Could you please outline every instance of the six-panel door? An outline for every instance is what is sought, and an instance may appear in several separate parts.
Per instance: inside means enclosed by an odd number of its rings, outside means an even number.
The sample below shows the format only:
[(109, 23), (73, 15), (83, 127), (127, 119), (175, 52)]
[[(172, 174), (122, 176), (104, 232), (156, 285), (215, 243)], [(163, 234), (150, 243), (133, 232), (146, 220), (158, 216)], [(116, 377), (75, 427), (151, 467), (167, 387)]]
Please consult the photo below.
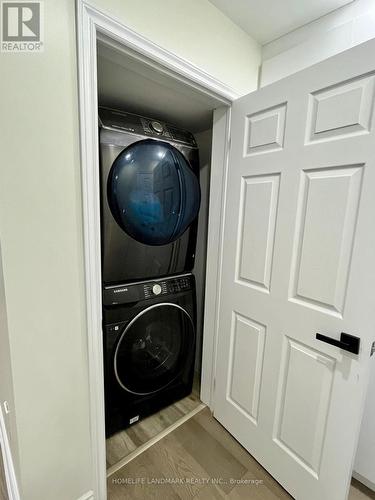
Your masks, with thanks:
[[(249, 451), (295, 498), (303, 500), (343, 500), (347, 493), (366, 386), (371, 342), (375, 336), (375, 136), (374, 132), (375, 42), (369, 42), (242, 98), (234, 103), (231, 128), (232, 142), (229, 160), (223, 243), (222, 275), (220, 297), (215, 402), (214, 414)], [(318, 341), (317, 332), (339, 339), (342, 331), (362, 337), (359, 356)]]

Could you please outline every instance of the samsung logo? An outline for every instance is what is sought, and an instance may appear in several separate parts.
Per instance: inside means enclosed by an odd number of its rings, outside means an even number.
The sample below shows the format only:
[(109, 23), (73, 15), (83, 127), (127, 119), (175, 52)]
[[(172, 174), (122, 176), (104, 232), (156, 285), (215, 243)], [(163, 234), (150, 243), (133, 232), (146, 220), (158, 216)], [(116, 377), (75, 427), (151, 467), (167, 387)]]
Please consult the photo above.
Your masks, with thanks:
[(122, 289), (118, 289), (114, 290), (114, 293), (118, 293), (127, 292), (128, 290), (128, 288), (120, 288)]

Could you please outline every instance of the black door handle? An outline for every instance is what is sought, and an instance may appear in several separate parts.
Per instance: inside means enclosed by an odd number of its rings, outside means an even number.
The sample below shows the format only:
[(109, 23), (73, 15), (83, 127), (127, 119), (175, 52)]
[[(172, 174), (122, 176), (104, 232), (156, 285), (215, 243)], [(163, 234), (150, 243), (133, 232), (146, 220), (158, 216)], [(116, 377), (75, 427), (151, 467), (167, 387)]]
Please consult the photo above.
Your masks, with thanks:
[(346, 333), (342, 332), (339, 340), (323, 335), (319, 333), (316, 333), (316, 339), (335, 346), (355, 354), (359, 353), (360, 342), (360, 338)]

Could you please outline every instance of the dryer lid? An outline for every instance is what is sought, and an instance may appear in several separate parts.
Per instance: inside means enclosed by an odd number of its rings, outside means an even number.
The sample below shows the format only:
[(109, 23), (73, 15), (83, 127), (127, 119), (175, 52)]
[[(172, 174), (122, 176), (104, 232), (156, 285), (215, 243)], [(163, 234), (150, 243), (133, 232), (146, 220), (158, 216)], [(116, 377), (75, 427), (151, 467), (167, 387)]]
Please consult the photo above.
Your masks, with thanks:
[(107, 190), (108, 203), (112, 214), (117, 223), (126, 233), (137, 241), (149, 245), (165, 245), (177, 240), (197, 217), (200, 204), (200, 188), (198, 179), (183, 154), (170, 144), (161, 141), (146, 139), (132, 144), (122, 151), (113, 163), (108, 177)]

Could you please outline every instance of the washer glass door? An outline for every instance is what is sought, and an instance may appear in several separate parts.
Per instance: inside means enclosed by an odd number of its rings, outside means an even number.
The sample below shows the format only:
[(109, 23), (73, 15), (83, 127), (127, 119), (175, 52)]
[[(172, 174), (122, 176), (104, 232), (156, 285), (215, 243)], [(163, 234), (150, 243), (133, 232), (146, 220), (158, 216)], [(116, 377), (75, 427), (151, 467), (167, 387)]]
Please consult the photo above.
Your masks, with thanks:
[(173, 242), (181, 236), (197, 216), (200, 203), (200, 189), (198, 180), (182, 153), (170, 144), (159, 140), (146, 139), (132, 144), (122, 151), (113, 163), (108, 177), (107, 192), (108, 201), (111, 212), (117, 223), (126, 233), (137, 241), (149, 245), (163, 245)]
[(193, 353), (195, 334), (194, 327), (190, 316), (185, 310), (176, 304), (161, 304), (151, 306), (140, 313), (127, 325), (120, 338), (115, 351), (114, 362), (114, 369), (117, 380), (121, 387), (129, 392), (136, 394), (150, 394), (162, 389), (175, 380), (184, 369)]

